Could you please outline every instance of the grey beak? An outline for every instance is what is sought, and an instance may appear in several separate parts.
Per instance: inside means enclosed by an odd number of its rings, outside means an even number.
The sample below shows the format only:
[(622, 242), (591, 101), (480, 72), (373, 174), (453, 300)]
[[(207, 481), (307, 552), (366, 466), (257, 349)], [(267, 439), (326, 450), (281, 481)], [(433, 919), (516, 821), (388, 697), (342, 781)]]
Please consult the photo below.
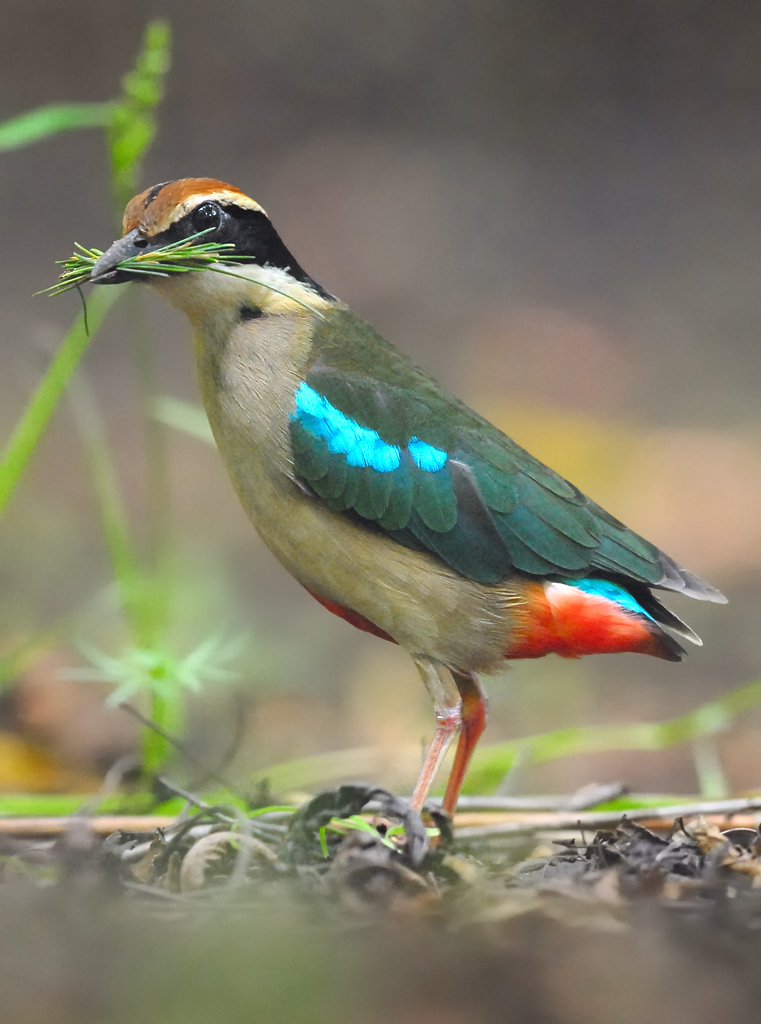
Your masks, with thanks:
[(101, 284), (116, 284), (135, 279), (141, 276), (119, 269), (119, 263), (146, 251), (149, 245), (149, 241), (139, 234), (138, 228), (133, 230), (112, 244), (108, 250), (99, 258), (93, 267), (90, 276), (90, 282)]

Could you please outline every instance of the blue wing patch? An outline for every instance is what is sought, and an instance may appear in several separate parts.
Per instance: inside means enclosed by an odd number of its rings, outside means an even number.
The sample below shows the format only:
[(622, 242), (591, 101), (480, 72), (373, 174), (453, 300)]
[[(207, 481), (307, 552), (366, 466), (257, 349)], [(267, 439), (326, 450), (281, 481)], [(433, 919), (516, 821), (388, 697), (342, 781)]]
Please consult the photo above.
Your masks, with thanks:
[(408, 443), (407, 448), (414, 463), (419, 469), (429, 472), (436, 472), (444, 467), (448, 457), (446, 452), (420, 440), (416, 437), (412, 437)]
[[(383, 441), (377, 431), (362, 426), (344, 414), (305, 382), (301, 382), (295, 394), (296, 410), (290, 419), (297, 420), (312, 435), (324, 440), (331, 454), (344, 454), (349, 467), (368, 467), (380, 473), (390, 473), (400, 468), (402, 449)], [(416, 467), (426, 472), (436, 472), (445, 466), (448, 453), (412, 436), (407, 444), (407, 450)]]

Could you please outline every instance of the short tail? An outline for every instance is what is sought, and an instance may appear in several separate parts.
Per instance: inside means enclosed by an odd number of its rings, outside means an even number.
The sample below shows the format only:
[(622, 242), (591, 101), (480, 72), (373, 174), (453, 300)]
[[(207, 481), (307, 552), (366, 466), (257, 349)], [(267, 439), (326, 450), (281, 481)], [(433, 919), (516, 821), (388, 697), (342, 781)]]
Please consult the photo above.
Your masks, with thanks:
[(641, 601), (638, 587), (636, 595), (620, 584), (600, 578), (541, 583), (526, 583), (522, 589), (525, 602), (519, 611), (514, 607), (515, 632), (505, 658), (533, 658), (552, 653), (571, 658), (600, 653), (642, 653), (670, 661), (680, 661), (686, 652), (679, 642), (665, 630), (663, 625), (699, 643), (694, 633), (650, 594), (646, 587), (640, 587), (646, 596)]
[(702, 646), (702, 639), (682, 620), (674, 613), (663, 605), (660, 601), (646, 586), (635, 584), (628, 588), (642, 608), (657, 622), (681, 637), (698, 646)]

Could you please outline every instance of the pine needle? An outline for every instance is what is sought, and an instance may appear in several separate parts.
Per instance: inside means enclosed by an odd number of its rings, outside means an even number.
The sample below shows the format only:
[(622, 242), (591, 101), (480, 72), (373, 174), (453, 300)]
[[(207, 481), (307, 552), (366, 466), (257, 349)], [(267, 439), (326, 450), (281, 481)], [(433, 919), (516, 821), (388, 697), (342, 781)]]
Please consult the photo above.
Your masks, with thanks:
[[(245, 264), (251, 257), (235, 255), (233, 243), (200, 242), (195, 241), (215, 228), (209, 228), (187, 238), (156, 249), (140, 253), (119, 262), (114, 269), (151, 276), (167, 277), (173, 274), (208, 270), (228, 276), (248, 279), (245, 275), (236, 273), (229, 265)], [(104, 252), (96, 248), (89, 249), (75, 242), (75, 252), (67, 259), (56, 262), (64, 268), (57, 283), (34, 294), (59, 295), (90, 282), (91, 271)], [(258, 282), (261, 287), (291, 299), (323, 319), (323, 314), (308, 303), (264, 282)]]
[[(209, 269), (222, 258), (229, 262), (244, 262), (246, 258), (233, 255), (234, 245), (230, 243), (198, 243), (193, 241), (208, 231), (204, 231), (190, 237), (144, 253), (139, 253), (120, 262), (115, 269), (144, 274), (150, 276), (168, 276), (172, 274)], [(60, 295), (89, 281), (92, 269), (104, 252), (95, 248), (89, 249), (75, 242), (75, 252), (67, 259), (56, 262), (64, 268), (56, 284), (36, 294)]]

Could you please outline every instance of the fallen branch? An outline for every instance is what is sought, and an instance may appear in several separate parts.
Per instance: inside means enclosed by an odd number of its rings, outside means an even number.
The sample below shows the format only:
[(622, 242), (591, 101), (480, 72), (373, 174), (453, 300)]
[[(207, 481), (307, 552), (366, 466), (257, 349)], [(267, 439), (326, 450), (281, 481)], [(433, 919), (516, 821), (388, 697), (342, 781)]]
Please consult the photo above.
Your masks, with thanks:
[[(544, 812), (549, 811), (580, 811), (617, 798), (629, 792), (628, 788), (624, 783), (587, 784), (573, 793), (559, 796), (460, 796), (458, 800), (458, 810), (465, 812), (482, 811), (486, 812), (503, 811), (525, 812), (530, 811)], [(429, 798), (427, 805), (431, 807), (441, 807), (441, 798)]]
[[(651, 828), (658, 828), (680, 817), (686, 818), (701, 815), (718, 824), (727, 823), (724, 827), (744, 827), (757, 828), (761, 814), (749, 814), (753, 811), (761, 811), (761, 794), (752, 797), (715, 801), (697, 802), (653, 808), (630, 809), (625, 812), (615, 811), (546, 814), (542, 813), (522, 813), (481, 815), (488, 823), (474, 825), (472, 821), (473, 815), (457, 815), (455, 819), (456, 838), (461, 839), (482, 839), (508, 835), (550, 830), (584, 829), (597, 829), (617, 825), (623, 816)], [(462, 818), (468, 818), (467, 826), (461, 827)], [(738, 819), (738, 814), (743, 816), (742, 824)]]
[[(716, 801), (697, 801), (689, 803), (613, 811), (580, 812), (569, 810), (548, 813), (544, 811), (463, 811), (455, 815), (454, 824), (457, 839), (480, 839), (552, 830), (596, 829), (616, 826), (624, 816), (651, 829), (658, 829), (680, 817), (688, 818), (700, 815), (723, 829), (734, 827), (757, 828), (761, 820), (761, 794), (750, 797)], [(173, 816), (143, 815), (111, 815), (91, 816), (74, 815), (50, 817), (0, 817), (0, 835), (27, 836), (31, 838), (63, 834), (74, 819), (85, 820), (95, 834), (104, 835), (121, 830), (129, 832), (150, 832), (176, 824), (179, 819)], [(504, 805), (515, 798), (473, 798), (463, 802), (479, 807)]]

